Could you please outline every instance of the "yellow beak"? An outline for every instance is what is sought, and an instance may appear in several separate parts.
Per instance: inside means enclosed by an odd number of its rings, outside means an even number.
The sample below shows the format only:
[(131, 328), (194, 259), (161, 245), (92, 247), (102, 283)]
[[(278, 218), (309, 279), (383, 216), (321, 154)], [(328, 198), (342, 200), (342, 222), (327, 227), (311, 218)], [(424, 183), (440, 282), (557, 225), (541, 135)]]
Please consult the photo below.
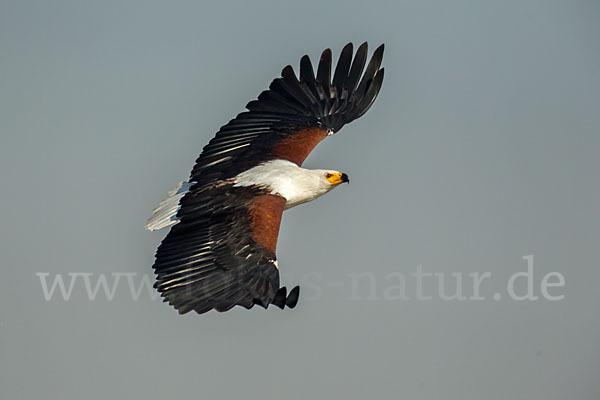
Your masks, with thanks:
[(330, 173), (328, 177), (327, 176), (327, 180), (331, 182), (331, 184), (336, 185), (346, 182), (349, 182), (349, 179), (346, 173)]

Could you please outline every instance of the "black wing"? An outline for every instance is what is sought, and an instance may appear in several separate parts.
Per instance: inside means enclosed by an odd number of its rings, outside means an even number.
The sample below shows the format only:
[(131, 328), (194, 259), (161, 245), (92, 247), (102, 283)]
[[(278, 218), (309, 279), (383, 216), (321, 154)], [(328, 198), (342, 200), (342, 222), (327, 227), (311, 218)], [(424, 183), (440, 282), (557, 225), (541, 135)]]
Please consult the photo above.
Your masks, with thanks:
[(205, 184), (217, 180), (230, 178), (262, 162), (278, 158), (288, 159), (300, 165), (316, 144), (330, 133), (337, 132), (343, 125), (360, 117), (370, 108), (378, 94), (383, 81), (384, 69), (380, 67), (383, 56), (384, 44), (376, 49), (366, 69), (367, 43), (363, 43), (357, 50), (353, 59), (353, 47), (351, 42), (342, 49), (332, 80), (331, 76), (332, 62), (331, 50), (327, 49), (322, 53), (315, 77), (309, 56), (302, 57), (300, 67), (300, 79), (297, 78), (291, 66), (285, 66), (280, 77), (273, 80), (268, 90), (262, 92), (256, 100), (252, 101), (246, 106), (249, 111), (243, 112), (220, 129), (216, 135), (203, 150), (191, 172), (190, 181)]
[(273, 302), (281, 307), (281, 294), (285, 304), (285, 288), (279, 288), (279, 274), (276, 264), (275, 250), (280, 221), (285, 203), (284, 198), (267, 194), (260, 189), (249, 187), (234, 187), (230, 185), (218, 185), (190, 193), (184, 198), (178, 215), (180, 222), (174, 226), (158, 248), (154, 268), (157, 278), (155, 286), (164, 298), (182, 314), (194, 310), (200, 314), (213, 308), (224, 312), (237, 304), (249, 308), (256, 304), (266, 307)]

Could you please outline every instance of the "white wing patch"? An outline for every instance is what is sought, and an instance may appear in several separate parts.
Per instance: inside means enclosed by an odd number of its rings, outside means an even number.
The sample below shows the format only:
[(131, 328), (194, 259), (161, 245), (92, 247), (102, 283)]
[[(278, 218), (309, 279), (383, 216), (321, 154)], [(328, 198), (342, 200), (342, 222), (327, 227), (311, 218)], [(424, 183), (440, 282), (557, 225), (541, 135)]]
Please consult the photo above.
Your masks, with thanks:
[(176, 224), (178, 221), (176, 214), (180, 207), (179, 203), (181, 199), (189, 190), (193, 183), (181, 181), (175, 188), (168, 192), (167, 198), (160, 203), (158, 207), (153, 210), (152, 215), (146, 224), (145, 229), (152, 231)]

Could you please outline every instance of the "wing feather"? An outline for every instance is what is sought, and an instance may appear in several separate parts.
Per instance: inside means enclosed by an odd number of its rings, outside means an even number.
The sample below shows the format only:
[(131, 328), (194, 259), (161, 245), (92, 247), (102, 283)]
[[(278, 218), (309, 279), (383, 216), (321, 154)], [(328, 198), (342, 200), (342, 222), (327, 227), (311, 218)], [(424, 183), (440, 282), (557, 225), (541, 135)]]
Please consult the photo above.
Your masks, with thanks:
[(353, 47), (352, 43), (348, 43), (342, 50), (339, 57), (337, 65), (335, 71), (333, 81), (333, 86), (337, 91), (337, 96), (341, 98), (342, 94), (349, 71), (351, 66), (352, 60), (352, 55)]
[[(247, 104), (248, 111), (241, 113), (222, 128), (202, 151), (191, 173), (190, 181), (202, 184), (230, 178), (245, 170), (266, 161), (283, 157), (274, 150), (279, 143), (310, 129), (317, 134), (319, 140), (314, 141), (315, 146), (325, 135), (315, 132), (319, 129), (328, 133), (337, 132), (346, 124), (363, 115), (372, 104), (379, 92), (383, 75), (380, 68), (383, 55), (383, 45), (376, 49), (363, 74), (367, 57), (368, 47), (366, 42), (359, 46), (353, 59), (352, 54), (353, 47), (350, 42), (343, 49), (338, 60), (332, 80), (332, 54), (330, 48), (322, 52), (316, 74), (309, 56), (303, 56), (300, 61), (300, 74), (298, 78), (290, 65), (283, 68), (280, 78), (276, 78), (256, 99)], [(284, 158), (301, 164), (312, 148), (307, 152), (302, 148), (303, 157), (292, 155), (292, 159)]]
[(157, 250), (154, 268), (157, 278), (155, 285), (163, 297), (181, 313), (186, 313), (192, 310), (202, 313), (214, 308), (222, 311), (230, 309), (237, 304), (247, 307), (257, 304), (267, 307), (272, 301), (279, 287), (279, 275), (275, 263), (276, 259), (275, 252), (279, 226), (285, 203), (285, 198), (265, 193), (262, 189), (250, 187), (233, 187), (230, 183), (209, 188), (194, 187), (182, 201), (180, 211), (177, 216), (180, 222), (172, 228)]

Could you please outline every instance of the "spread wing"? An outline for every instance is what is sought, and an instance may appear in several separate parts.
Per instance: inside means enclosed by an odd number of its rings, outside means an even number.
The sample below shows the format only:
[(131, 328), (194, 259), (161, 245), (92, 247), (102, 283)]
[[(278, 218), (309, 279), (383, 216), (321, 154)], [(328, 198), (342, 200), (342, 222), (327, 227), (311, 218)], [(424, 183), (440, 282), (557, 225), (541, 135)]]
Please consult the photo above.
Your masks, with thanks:
[(343, 49), (331, 80), (332, 60), (331, 50), (327, 49), (322, 53), (315, 76), (309, 56), (302, 57), (300, 65), (300, 79), (296, 76), (291, 66), (287, 66), (282, 70), (281, 77), (272, 81), (268, 90), (262, 92), (257, 99), (247, 104), (248, 111), (242, 113), (221, 128), (214, 138), (205, 146), (191, 173), (190, 181), (202, 184), (229, 178), (262, 162), (275, 159), (285, 159), (300, 165), (316, 145), (327, 136), (340, 130), (343, 125), (360, 117), (370, 108), (378, 94), (383, 81), (384, 69), (380, 67), (383, 56), (384, 44), (377, 48), (365, 69), (368, 48), (366, 42), (360, 46), (353, 58), (353, 46), (350, 42)]
[(194, 310), (201, 314), (213, 308), (224, 312), (237, 304), (249, 308), (256, 304), (266, 307), (273, 301), (279, 289), (279, 276), (276, 262), (275, 251), (281, 218), (286, 200), (282, 197), (271, 195), (258, 188), (248, 187), (234, 187), (230, 184), (215, 185), (191, 192), (182, 199), (179, 215), (180, 222), (174, 226), (158, 248), (154, 268), (157, 278), (155, 286), (167, 301), (182, 313)]
[(368, 46), (365, 42), (358, 48), (354, 57), (352, 44), (345, 45), (331, 80), (332, 59), (329, 48), (323, 52), (315, 75), (309, 58), (305, 55), (301, 60), (299, 80), (290, 66), (284, 67), (281, 77), (274, 80), (268, 89), (247, 105), (247, 111), (240, 114), (221, 129), (203, 150), (191, 173), (189, 191), (181, 198), (176, 217), (179, 222), (174, 225), (157, 250), (154, 268), (157, 278), (155, 286), (166, 300), (182, 314), (194, 310), (200, 314), (214, 308), (223, 312), (238, 304), (250, 309), (255, 303), (266, 307), (271, 304), (294, 307), (298, 298), (298, 287), (287, 294), (286, 288), (280, 288), (276, 257), (276, 244), (285, 198), (273, 195), (258, 187), (233, 187), (232, 177), (265, 161), (276, 159), (285, 159), (301, 165), (312, 149), (324, 138), (365, 113), (373, 103), (381, 87), (384, 71), (380, 67), (384, 49), (383, 45), (376, 49), (365, 70)]

